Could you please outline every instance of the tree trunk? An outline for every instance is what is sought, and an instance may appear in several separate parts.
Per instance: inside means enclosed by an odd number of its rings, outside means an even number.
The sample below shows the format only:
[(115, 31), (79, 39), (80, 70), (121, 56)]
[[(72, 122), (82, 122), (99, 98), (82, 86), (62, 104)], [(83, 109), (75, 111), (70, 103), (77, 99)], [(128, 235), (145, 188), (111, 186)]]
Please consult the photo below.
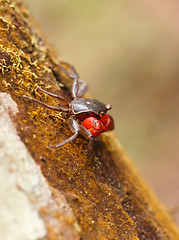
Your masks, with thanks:
[(104, 133), (95, 140), (92, 161), (87, 166), (87, 151), (88, 141), (81, 136), (72, 142), (60, 148), (48, 148), (54, 146), (67, 138), (72, 134), (68, 127), (66, 119), (58, 112), (48, 109), (37, 103), (24, 98), (23, 95), (27, 95), (51, 105), (59, 106), (57, 100), (48, 96), (40, 91), (37, 86), (62, 96), (71, 101), (71, 92), (72, 80), (60, 69), (60, 60), (53, 47), (49, 44), (26, 8), (21, 2), (13, 0), (0, 0), (0, 7), (0, 146), (0, 201), (1, 205), (0, 214), (0, 239), (6, 240), (33, 239), (100, 239), (125, 239), (148, 239), (152, 240), (179, 239), (179, 232), (174, 222), (163, 207), (145, 184), (134, 166), (112, 133)]

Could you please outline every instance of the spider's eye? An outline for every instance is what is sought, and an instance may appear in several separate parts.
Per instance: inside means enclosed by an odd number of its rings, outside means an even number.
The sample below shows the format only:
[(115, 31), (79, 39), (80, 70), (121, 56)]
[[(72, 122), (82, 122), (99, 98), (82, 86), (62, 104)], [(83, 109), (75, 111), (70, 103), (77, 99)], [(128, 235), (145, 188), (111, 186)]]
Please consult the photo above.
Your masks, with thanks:
[(102, 111), (99, 113), (99, 115), (101, 118), (105, 116), (106, 113)]

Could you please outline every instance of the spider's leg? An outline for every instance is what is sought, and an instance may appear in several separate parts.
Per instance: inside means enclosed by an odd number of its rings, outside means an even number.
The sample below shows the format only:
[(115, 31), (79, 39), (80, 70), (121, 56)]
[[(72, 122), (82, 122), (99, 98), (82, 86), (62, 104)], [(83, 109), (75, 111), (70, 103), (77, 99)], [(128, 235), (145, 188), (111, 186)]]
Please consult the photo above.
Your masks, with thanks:
[(81, 97), (88, 89), (87, 83), (79, 77), (79, 76), (74, 67), (70, 64), (66, 62), (61, 62), (62, 64), (67, 66), (71, 70), (72, 74), (67, 71), (64, 67), (60, 65), (60, 67), (64, 73), (68, 76), (73, 79), (72, 93), (73, 97), (74, 98)]
[(52, 97), (55, 97), (56, 98), (64, 101), (69, 105), (68, 101), (66, 99), (59, 95), (55, 94), (54, 94), (43, 89), (42, 89), (38, 86), (37, 88), (41, 91)]
[(79, 78), (79, 76), (75, 68), (73, 68), (75, 67), (70, 64), (64, 61), (60, 63), (63, 65), (66, 65), (69, 69), (70, 67), (70, 69), (72, 73), (71, 75), (64, 67), (60, 65), (60, 67), (64, 72), (65, 74), (69, 76), (69, 77), (74, 79), (75, 78)]
[(23, 97), (29, 99), (42, 105), (48, 108), (53, 110), (60, 111), (69, 112), (70, 110), (70, 108), (58, 107), (49, 105), (42, 102), (38, 100), (28, 96), (24, 95), (23, 96)]
[(55, 146), (50, 146), (50, 148), (57, 148), (62, 146), (74, 140), (75, 139), (76, 139), (80, 132), (80, 128), (78, 122), (72, 117), (70, 117), (68, 121), (68, 124), (70, 128), (74, 133), (72, 136), (60, 143)]
[(55, 146), (49, 146), (49, 148), (57, 148), (62, 146), (72, 141), (77, 138), (77, 137), (79, 134), (78, 130), (77, 132), (76, 132), (69, 138), (60, 143)]
[(79, 98), (83, 96), (87, 91), (88, 89), (88, 85), (87, 84), (83, 79), (79, 78), (78, 81), (78, 85), (79, 85), (77, 93), (77, 97), (79, 97)]

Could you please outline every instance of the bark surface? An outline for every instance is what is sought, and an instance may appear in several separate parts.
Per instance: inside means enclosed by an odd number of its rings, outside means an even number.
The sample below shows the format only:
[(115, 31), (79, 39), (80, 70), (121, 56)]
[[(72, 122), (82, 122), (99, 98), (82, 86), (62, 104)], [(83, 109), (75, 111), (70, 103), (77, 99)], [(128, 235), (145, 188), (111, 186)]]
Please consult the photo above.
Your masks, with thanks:
[(175, 240), (179, 239), (178, 229), (166, 211), (143, 181), (138, 172), (112, 133), (105, 133), (95, 140), (94, 147), (94, 157), (90, 164), (86, 167), (87, 157), (87, 148), (88, 142), (80, 135), (75, 141), (57, 149), (48, 148), (48, 146), (54, 146), (71, 135), (66, 119), (58, 112), (50, 110), (36, 103), (23, 98), (23, 95), (27, 95), (52, 105), (58, 106), (58, 101), (37, 90), (37, 86), (67, 98), (70, 102), (72, 98), (71, 93), (72, 79), (66, 76), (59, 66), (60, 60), (56, 52), (48, 42), (31, 16), (29, 11), (20, 1), (8, 0), (0, 0), (0, 7), (0, 192), (1, 196), (0, 201), (1, 206), (0, 215), (0, 239), (73, 239), (118, 239), (122, 240), (132, 239)]

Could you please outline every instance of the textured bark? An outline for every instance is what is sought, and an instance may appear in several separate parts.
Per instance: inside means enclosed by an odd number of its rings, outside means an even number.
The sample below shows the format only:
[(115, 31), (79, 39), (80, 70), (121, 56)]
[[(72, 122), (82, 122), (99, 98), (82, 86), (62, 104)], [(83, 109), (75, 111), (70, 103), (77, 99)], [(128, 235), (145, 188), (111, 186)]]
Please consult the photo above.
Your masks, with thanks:
[(81, 135), (73, 142), (58, 149), (52, 149), (47, 146), (53, 146), (62, 141), (71, 135), (66, 120), (57, 112), (50, 110), (38, 104), (23, 98), (24, 94), (53, 105), (58, 105), (56, 100), (39, 92), (37, 85), (51, 92), (60, 94), (70, 101), (72, 80), (65, 75), (59, 68), (60, 60), (54, 49), (50, 46), (37, 25), (31, 17), (29, 12), (20, 1), (0, 0), (0, 121), (0, 201), (1, 205), (0, 214), (0, 239), (112, 239), (155, 239), (168, 239), (175, 240), (179, 239), (179, 233), (177, 227), (168, 214), (145, 184), (133, 164), (114, 137), (113, 133), (107, 133), (96, 139), (94, 146), (94, 157), (90, 164), (86, 167), (87, 157), (87, 142)]

